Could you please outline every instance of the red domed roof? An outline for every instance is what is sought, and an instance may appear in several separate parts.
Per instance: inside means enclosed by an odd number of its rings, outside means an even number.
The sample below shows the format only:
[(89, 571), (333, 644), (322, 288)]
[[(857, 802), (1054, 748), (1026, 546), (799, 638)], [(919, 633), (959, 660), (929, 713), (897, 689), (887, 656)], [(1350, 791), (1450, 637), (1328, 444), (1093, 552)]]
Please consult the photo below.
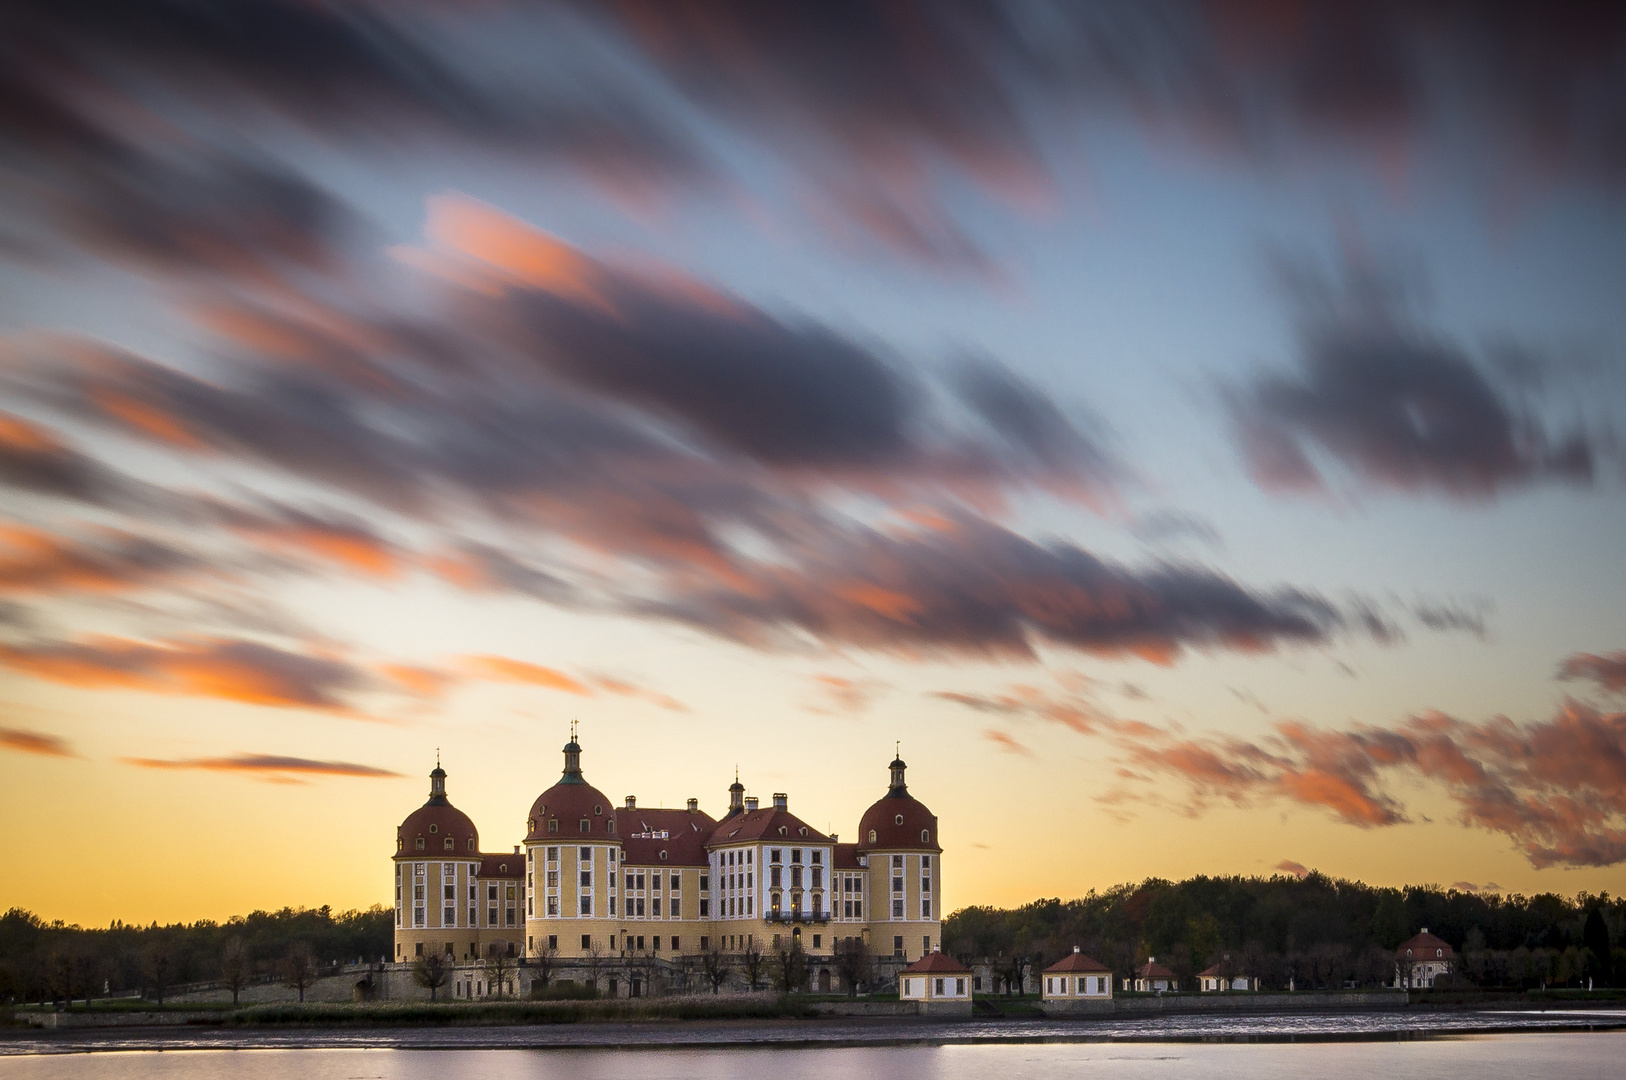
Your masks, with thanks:
[(564, 747), (565, 768), (560, 780), (537, 798), (528, 815), (527, 840), (538, 841), (557, 840), (565, 842), (584, 839), (611, 840), (619, 838), (614, 804), (582, 777), (579, 761), (581, 749), (574, 738)]
[(905, 764), (900, 758), (891, 763), (891, 784), (888, 793), (866, 810), (860, 822), (856, 849), (863, 851), (874, 849), (891, 850), (901, 849), (940, 852), (937, 818), (925, 806), (909, 794), (904, 780)]
[(415, 855), (431, 856), (468, 855), (479, 853), (478, 832), (470, 818), (451, 804), (445, 794), (445, 772), (438, 764), (431, 774), (431, 792), (427, 802), (408, 816), (398, 828), (397, 855), (407, 857)]

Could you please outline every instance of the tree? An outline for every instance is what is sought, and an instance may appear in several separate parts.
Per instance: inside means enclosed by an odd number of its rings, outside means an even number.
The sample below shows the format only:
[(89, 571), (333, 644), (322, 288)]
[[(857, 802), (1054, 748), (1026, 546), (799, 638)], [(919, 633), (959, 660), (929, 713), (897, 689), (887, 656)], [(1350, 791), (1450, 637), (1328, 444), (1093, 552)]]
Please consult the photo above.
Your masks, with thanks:
[(169, 941), (164, 936), (158, 936), (149, 941), (143, 951), (142, 960), (142, 972), (148, 985), (151, 989), (157, 1004), (162, 1005), (165, 991), (173, 978), (175, 963), (174, 952)]
[(1604, 986), (1611, 984), (1612, 952), (1608, 928), (1601, 911), (1601, 905), (1595, 905), (1590, 910), (1583, 925), (1582, 938), (1583, 948), (1587, 951), (1586, 964), (1587, 973)]
[(281, 963), (281, 972), (284, 986), (297, 990), (299, 1003), (303, 1003), (306, 990), (317, 980), (317, 964), (314, 952), (308, 943), (300, 941), (293, 944)]
[(1410, 935), (1410, 919), (1406, 911), (1405, 904), (1398, 890), (1384, 890), (1375, 908), (1371, 922), (1371, 934), (1383, 948), (1396, 950)]
[(222, 981), (232, 993), (232, 1003), (235, 1008), (238, 1004), (240, 991), (247, 983), (252, 970), (252, 959), (246, 943), (240, 936), (234, 936), (228, 939), (222, 950), (220, 960), (220, 973)]
[(741, 955), (741, 963), (748, 980), (750, 990), (755, 991), (759, 989), (762, 971), (765, 963), (765, 957), (752, 940)]
[(550, 983), (557, 965), (557, 949), (550, 938), (544, 937), (542, 945), (536, 950), (533, 957), (536, 974), (535, 982), (543, 988), (548, 987)]
[(500, 999), (504, 996), (505, 988), (515, 969), (515, 961), (513, 957), (508, 957), (505, 942), (488, 942), (487, 953), (482, 966), (490, 992)]
[(714, 995), (718, 995), (721, 986), (726, 980), (731, 970), (725, 955), (719, 947), (713, 946), (702, 955), (702, 968), (705, 976), (712, 986)]
[(790, 993), (795, 992), (804, 986), (808, 977), (808, 967), (806, 955), (802, 948), (800, 938), (792, 934), (787, 947), (782, 947), (775, 956), (774, 975), (781, 993)]
[(858, 984), (862, 983), (867, 985), (873, 977), (873, 959), (868, 946), (861, 937), (853, 936), (838, 942), (834, 950), (834, 957), (837, 973), (847, 988), (849, 997), (856, 997)]
[(590, 939), (589, 946), (586, 955), (589, 984), (596, 992), (604, 964), (604, 949), (596, 939)]
[(451, 967), (440, 952), (430, 951), (416, 957), (413, 968), (413, 978), (416, 984), (431, 991), (431, 1002), (437, 1001), (438, 989), (449, 981), (451, 974)]

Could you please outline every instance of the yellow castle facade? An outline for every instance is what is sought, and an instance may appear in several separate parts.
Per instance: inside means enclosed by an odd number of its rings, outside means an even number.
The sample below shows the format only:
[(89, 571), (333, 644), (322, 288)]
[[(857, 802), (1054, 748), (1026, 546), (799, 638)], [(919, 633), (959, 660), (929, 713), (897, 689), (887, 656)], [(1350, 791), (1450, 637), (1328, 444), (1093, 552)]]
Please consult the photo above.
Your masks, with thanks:
[(458, 962), (478, 960), (496, 949), (519, 960), (542, 957), (578, 962), (634, 955), (658, 957), (676, 964), (714, 951), (775, 953), (795, 942), (815, 964), (830, 957), (840, 940), (860, 938), (874, 956), (916, 961), (941, 946), (942, 849), (936, 817), (908, 792), (902, 758), (891, 761), (888, 791), (862, 814), (854, 842), (820, 832), (791, 813), (784, 792), (763, 807), (736, 778), (723, 816), (714, 819), (691, 797), (682, 809), (640, 807), (631, 795), (619, 807), (586, 780), (581, 767), (582, 750), (573, 735), (564, 748), (563, 775), (535, 799), (526, 820), (523, 842), (497, 854), (483, 851), (475, 825), (447, 798), (446, 773), (436, 762), (428, 801), (401, 822), (393, 857), (395, 885), (395, 961), (406, 963), (433, 952)]

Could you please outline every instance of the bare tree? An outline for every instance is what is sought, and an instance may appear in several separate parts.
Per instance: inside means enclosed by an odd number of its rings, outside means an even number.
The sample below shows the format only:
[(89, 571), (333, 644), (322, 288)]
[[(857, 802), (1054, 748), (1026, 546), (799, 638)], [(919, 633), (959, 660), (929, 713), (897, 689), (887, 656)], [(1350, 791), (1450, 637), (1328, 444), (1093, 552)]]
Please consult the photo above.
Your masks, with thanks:
[(589, 947), (586, 954), (589, 984), (596, 992), (603, 969), (605, 960), (604, 949), (596, 939), (590, 939)]
[(750, 990), (755, 991), (760, 987), (761, 977), (766, 958), (752, 940), (741, 955), (741, 962), (742, 968), (747, 977)]
[(535, 951), (533, 958), (537, 974), (534, 981), (543, 988), (547, 988), (550, 983), (557, 965), (557, 948), (548, 938), (544, 937), (542, 945)]
[(303, 1003), (305, 992), (317, 980), (317, 964), (315, 954), (308, 943), (300, 941), (294, 944), (281, 963), (281, 972), (284, 985), (297, 991), (299, 1003)]
[(252, 958), (244, 940), (239, 936), (233, 936), (225, 944), (222, 950), (220, 961), (220, 972), (222, 981), (232, 993), (232, 1003), (235, 1008), (239, 1003), (240, 990), (247, 984), (252, 970)]
[(873, 959), (868, 946), (861, 937), (853, 936), (838, 942), (834, 950), (834, 959), (837, 972), (847, 988), (849, 997), (856, 997), (858, 985), (862, 983), (866, 985), (873, 979)]
[(495, 986), (494, 994), (498, 999), (502, 998), (505, 992), (504, 988), (515, 970), (515, 959), (507, 955), (506, 946), (501, 942), (492, 942), (488, 944), (487, 953), (482, 966), (488, 985), (488, 993)]
[(75, 997), (84, 996), (89, 1007), (89, 988), (95, 964), (94, 958), (86, 948), (74, 941), (67, 941), (54, 946), (46, 958), (46, 972), (50, 985), (52, 996), (71, 1005)]
[(431, 991), (431, 1002), (437, 1000), (438, 989), (446, 984), (451, 976), (451, 968), (443, 955), (438, 952), (430, 951), (418, 956), (413, 965), (413, 977), (416, 984)]
[(164, 936), (155, 936), (143, 950), (142, 960), (143, 974), (154, 995), (157, 1004), (163, 1005), (165, 991), (173, 978), (175, 962), (170, 942)]
[(799, 937), (792, 935), (788, 947), (781, 948), (776, 955), (774, 965), (774, 976), (781, 993), (792, 993), (798, 991), (806, 984), (808, 977), (808, 962)]
[(702, 967), (705, 976), (711, 984), (715, 996), (720, 992), (720, 986), (726, 981), (731, 970), (725, 955), (719, 947), (713, 946), (702, 955)]

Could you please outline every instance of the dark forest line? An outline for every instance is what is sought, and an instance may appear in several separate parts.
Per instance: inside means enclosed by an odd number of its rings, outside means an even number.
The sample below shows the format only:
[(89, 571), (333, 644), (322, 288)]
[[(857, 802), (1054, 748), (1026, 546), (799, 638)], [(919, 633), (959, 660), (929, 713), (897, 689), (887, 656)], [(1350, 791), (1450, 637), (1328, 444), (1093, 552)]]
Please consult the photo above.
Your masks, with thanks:
[(105, 928), (86, 928), (58, 921), (49, 923), (23, 909), (13, 908), (0, 917), (0, 1002), (54, 1000), (138, 991), (160, 1000), (168, 989), (183, 984), (214, 981), (245, 982), (257, 976), (287, 977), (292, 966), (312, 974), (336, 963), (381, 959), (393, 953), (394, 911), (377, 905), (367, 909), (335, 913), (330, 908), (259, 911), (225, 920), (142, 926), (116, 922)]
[(988, 962), (1009, 989), (1031, 988), (1036, 973), (1076, 947), (1124, 977), (1151, 957), (1175, 972), (1183, 989), (1195, 989), (1195, 973), (1221, 963), (1262, 980), (1267, 989), (1379, 986), (1394, 981), (1394, 948), (1424, 928), (1448, 941), (1460, 954), (1456, 980), (1472, 986), (1528, 988), (1626, 984), (1626, 900), (1603, 894), (1475, 894), (1431, 885), (1379, 887), (1312, 873), (1304, 877), (1197, 877), (1177, 882), (1151, 878), (1071, 900), (1041, 899), (1014, 909), (973, 906), (954, 912), (943, 924), (942, 947), (967, 963)]
[[(1312, 873), (1305, 877), (1197, 877), (1177, 882), (1151, 878), (1071, 900), (1041, 899), (1011, 910), (976, 905), (954, 912), (943, 922), (942, 948), (967, 962), (989, 962), (1011, 989), (1030, 989), (1036, 972), (1076, 947), (1125, 976), (1152, 956), (1180, 976), (1182, 988), (1194, 988), (1194, 973), (1226, 959), (1271, 989), (1370, 986), (1393, 981), (1395, 947), (1426, 926), (1460, 953), (1458, 979), (1482, 987), (1626, 986), (1626, 899), (1603, 894), (1474, 894), (1432, 885), (1387, 888)], [(258, 911), (228, 920), (141, 926), (115, 922), (106, 928), (83, 928), (14, 908), (0, 916), (0, 1001), (50, 1000), (138, 990), (154, 998), (177, 985), (259, 975), (284, 977), (291, 962), (317, 968), (393, 955), (393, 911), (378, 906), (335, 914), (330, 908)]]

